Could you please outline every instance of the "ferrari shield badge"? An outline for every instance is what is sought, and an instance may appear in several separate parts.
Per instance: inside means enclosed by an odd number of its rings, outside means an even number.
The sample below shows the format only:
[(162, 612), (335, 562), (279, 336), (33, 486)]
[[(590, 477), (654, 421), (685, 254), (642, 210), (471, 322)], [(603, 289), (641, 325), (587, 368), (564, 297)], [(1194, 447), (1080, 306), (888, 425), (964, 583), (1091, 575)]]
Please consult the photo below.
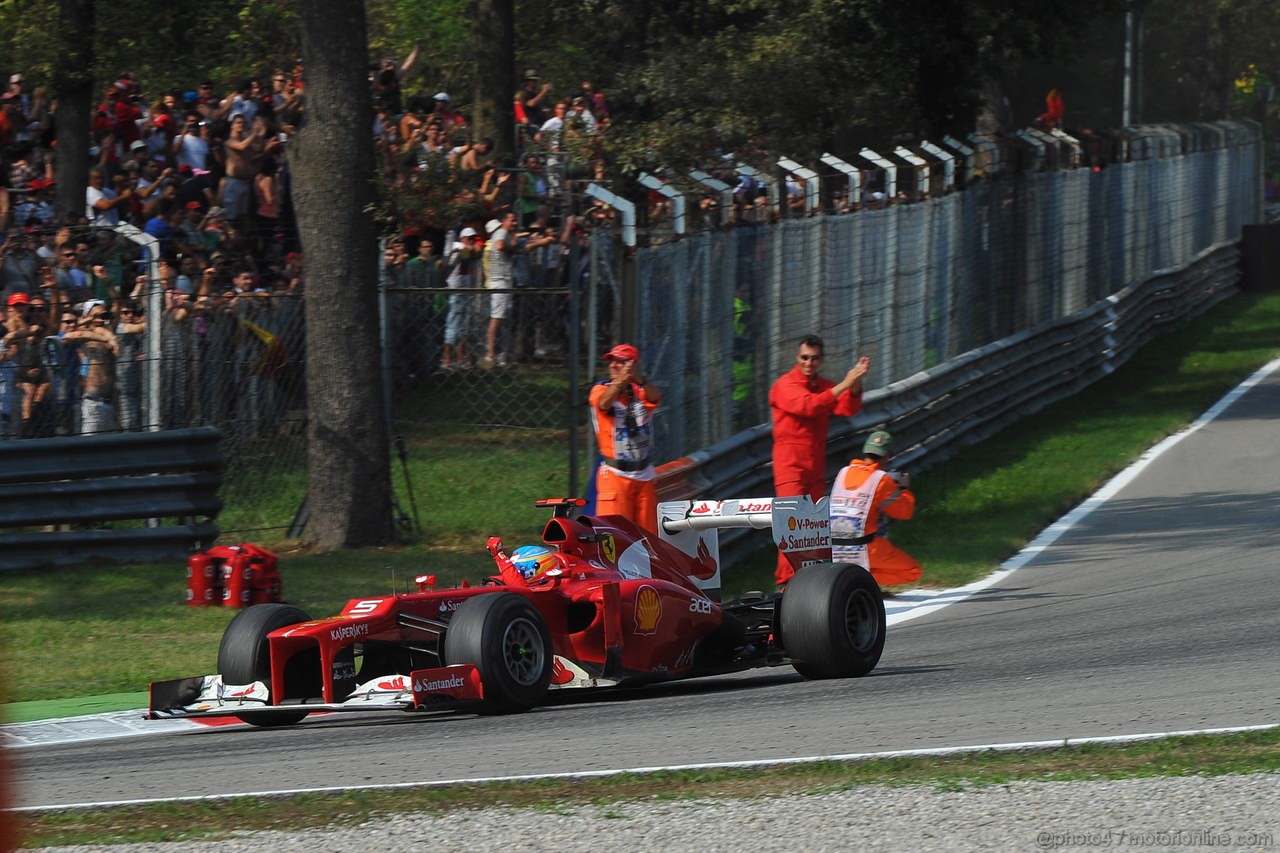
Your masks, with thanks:
[(616, 540), (612, 534), (605, 534), (599, 543), (600, 552), (605, 561), (611, 564), (616, 564), (617, 557)]

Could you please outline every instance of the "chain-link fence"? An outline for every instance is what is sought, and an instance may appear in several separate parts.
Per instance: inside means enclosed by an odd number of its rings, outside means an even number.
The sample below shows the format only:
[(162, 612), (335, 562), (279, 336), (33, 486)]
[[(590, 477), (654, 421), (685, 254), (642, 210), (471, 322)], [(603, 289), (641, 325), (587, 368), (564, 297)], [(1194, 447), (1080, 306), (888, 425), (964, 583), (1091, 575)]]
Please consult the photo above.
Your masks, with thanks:
[(866, 388), (882, 387), (990, 342), (1073, 313), (1153, 271), (1183, 265), (1212, 244), (1238, 240), (1242, 226), (1259, 217), (1259, 138), (1255, 126), (1220, 123), (1196, 127), (1154, 128), (1133, 135), (1129, 161), (1093, 168), (1008, 172), (973, 181), (961, 191), (904, 205), (878, 200), (846, 212), (692, 234), (635, 254), (639, 343), (650, 375), (666, 388), (666, 399), (654, 418), (660, 459), (672, 459), (725, 439), (742, 428), (768, 421), (768, 387), (792, 365), (797, 340), (809, 333), (825, 338), (828, 368), (837, 379), (862, 354), (873, 360)]
[[(588, 180), (544, 156), (555, 204), (540, 204), (517, 227), (521, 234), (510, 280), (486, 278), (484, 255), (450, 257), (461, 231), (417, 247), (386, 245), (379, 307), (382, 351), (350, 356), (378, 359), (384, 378), (402, 528), (436, 535), (430, 518), (466, 511), (482, 522), (530, 497), (584, 491), (593, 459), (583, 402), (604, 350), (623, 339), (640, 345), (646, 373), (666, 391), (655, 419), (659, 461), (670, 460), (768, 420), (767, 389), (790, 366), (797, 339), (813, 332), (826, 338), (829, 370), (842, 371), (863, 353), (874, 360), (868, 388), (887, 385), (995, 340), (1078, 311), (1153, 270), (1181, 265), (1212, 244), (1237, 240), (1242, 225), (1258, 220), (1260, 147), (1255, 127), (1222, 124), (1136, 133), (1124, 162), (972, 176), (963, 190), (908, 203), (875, 197), (807, 218), (742, 216), (729, 225), (701, 205), (696, 230), (679, 237), (665, 220), (640, 229), (639, 249), (623, 246), (614, 215), (581, 194)], [(6, 241), (5, 272), (39, 280), (26, 303), (10, 306), (0, 377), (0, 431), (6, 438), (215, 425), (223, 430), (228, 467), (220, 527), (225, 531), (295, 533), (305, 504), (305, 340), (300, 258), (282, 253), (255, 255), (253, 240), (224, 242), (206, 257), (160, 262), (139, 231), (80, 228)]]
[[(85, 227), (31, 233), (30, 256), (35, 287), (9, 298), (5, 357), (0, 360), (0, 410), (5, 438), (44, 437), (213, 425), (221, 428), (229, 468), (224, 489), (223, 527), (242, 531), (286, 526), (299, 508), (305, 481), (304, 303), (283, 266), (265, 268), (249, 254), (217, 254), (206, 266), (190, 255), (163, 261), (144, 232), (126, 226), (117, 230)], [(14, 252), (5, 261), (23, 263), (29, 252)]]
[[(459, 232), (446, 234), (444, 251), (436, 254), (424, 249), (419, 258), (400, 262), (391, 243), (385, 249), (382, 270), (382, 311), (383, 369), (389, 420), (404, 479), (400, 515), (406, 529), (421, 524), (411, 481), (427, 460), (470, 457), (472, 477), (495, 476), (505, 466), (541, 482), (542, 495), (580, 493), (585, 487), (585, 384), (590, 381), (591, 354), (613, 337), (619, 301), (607, 252), (612, 245), (561, 217), (517, 231), (511, 279), (499, 279), (489, 273), (487, 256), (496, 235), (475, 236), (470, 244)], [(435, 492), (459, 493), (454, 482), (419, 483)], [(423, 474), (439, 477), (442, 469), (437, 463)], [(522, 470), (532, 463), (543, 466), (539, 473)], [(486, 242), (489, 248), (467, 249)], [(406, 508), (416, 517), (405, 520)]]

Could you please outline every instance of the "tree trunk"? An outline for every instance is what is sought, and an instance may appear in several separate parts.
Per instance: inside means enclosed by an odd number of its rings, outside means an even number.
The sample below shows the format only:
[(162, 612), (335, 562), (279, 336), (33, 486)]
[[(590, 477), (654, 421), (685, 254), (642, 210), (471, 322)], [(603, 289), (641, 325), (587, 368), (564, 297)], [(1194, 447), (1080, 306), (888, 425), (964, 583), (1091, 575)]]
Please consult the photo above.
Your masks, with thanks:
[(367, 80), (366, 18), (363, 0), (300, 0), (305, 90), (305, 116), (297, 135), (287, 143), (295, 209), (306, 262), (306, 315), (308, 415), (308, 538), (323, 551), (387, 541), (392, 528), (389, 440), (384, 414), (379, 352), (376, 233), (372, 210), (375, 203), (371, 92)]
[(515, 31), (514, 26), (514, 0), (475, 0), (472, 30), (474, 45), (476, 89), (474, 94), (473, 137), (476, 141), (486, 137), (494, 140), (494, 153), (507, 154), (514, 150), (514, 122), (513, 97), (517, 87), (514, 54)]
[(60, 61), (56, 64), (54, 86), (58, 108), (55, 115), (55, 131), (57, 143), (55, 165), (55, 210), (58, 221), (77, 221), (84, 215), (89, 164), (90, 116), (94, 99), (94, 83), (93, 79), (95, 14), (94, 0), (59, 0), (56, 37), (60, 45)]

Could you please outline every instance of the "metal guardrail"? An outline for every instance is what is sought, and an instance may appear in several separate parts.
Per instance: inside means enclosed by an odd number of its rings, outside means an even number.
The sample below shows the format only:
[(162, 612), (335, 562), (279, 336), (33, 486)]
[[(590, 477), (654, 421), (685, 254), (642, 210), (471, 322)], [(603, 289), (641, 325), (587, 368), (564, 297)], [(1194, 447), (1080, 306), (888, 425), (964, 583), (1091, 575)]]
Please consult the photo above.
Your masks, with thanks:
[[(834, 421), (828, 437), (828, 479), (851, 457), (857, 437), (873, 429), (888, 429), (896, 438), (895, 468), (920, 470), (948, 458), (959, 448), (984, 440), (1015, 421), (1074, 394), (1117, 369), (1152, 338), (1236, 293), (1239, 288), (1239, 243), (1211, 246), (1183, 268), (1159, 271), (1069, 317), (1038, 326), (956, 357), (945, 363), (866, 394), (862, 411), (854, 418)], [(660, 467), (658, 489), (661, 500), (716, 498), (771, 492), (771, 426), (762, 424)], [(725, 532), (720, 545), (730, 559), (737, 554), (735, 532)]]
[[(220, 432), (211, 426), (191, 429), (141, 433), (118, 433), (0, 443), (0, 570), (71, 564), (100, 559), (126, 560), (142, 562), (183, 557), (214, 542), (219, 532), (213, 521), (223, 506), (217, 494), (222, 482), (223, 459), (219, 446)], [(143, 523), (112, 529), (84, 529), (86, 525), (135, 520)], [(160, 519), (174, 519), (174, 524), (160, 525)]]

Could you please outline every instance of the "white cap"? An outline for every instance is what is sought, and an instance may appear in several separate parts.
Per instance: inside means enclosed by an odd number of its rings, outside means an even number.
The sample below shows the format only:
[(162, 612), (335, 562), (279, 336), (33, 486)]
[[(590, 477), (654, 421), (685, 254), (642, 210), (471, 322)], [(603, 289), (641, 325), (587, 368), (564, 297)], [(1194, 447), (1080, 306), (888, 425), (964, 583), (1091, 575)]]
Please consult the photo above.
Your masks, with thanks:
[(446, 92), (438, 92), (432, 98), (437, 101), (441, 101), (450, 102), (451, 100), (450, 95)]
[(21, 73), (15, 73), (10, 76), (9, 81), (11, 83), (21, 83), (23, 79)]
[(501, 228), (501, 223), (498, 219), (488, 220), (485, 226), (486, 232), (491, 235)]
[(478, 235), (475, 229), (470, 227), (467, 227), (462, 230), (459, 236), (462, 238), (478, 236)]

